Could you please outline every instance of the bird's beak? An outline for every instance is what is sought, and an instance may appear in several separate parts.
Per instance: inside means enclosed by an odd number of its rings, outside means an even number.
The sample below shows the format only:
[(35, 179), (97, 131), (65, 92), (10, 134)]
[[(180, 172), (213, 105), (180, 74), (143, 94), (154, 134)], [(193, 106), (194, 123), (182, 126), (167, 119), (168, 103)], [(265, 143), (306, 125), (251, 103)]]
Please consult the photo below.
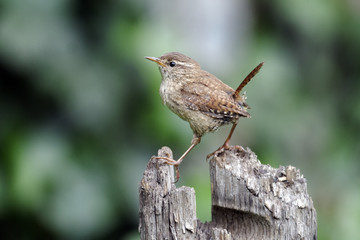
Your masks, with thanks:
[(148, 57), (146, 56), (145, 58), (151, 61), (155, 62), (160, 65), (164, 67), (166, 66), (161, 62), (159, 58), (153, 57)]

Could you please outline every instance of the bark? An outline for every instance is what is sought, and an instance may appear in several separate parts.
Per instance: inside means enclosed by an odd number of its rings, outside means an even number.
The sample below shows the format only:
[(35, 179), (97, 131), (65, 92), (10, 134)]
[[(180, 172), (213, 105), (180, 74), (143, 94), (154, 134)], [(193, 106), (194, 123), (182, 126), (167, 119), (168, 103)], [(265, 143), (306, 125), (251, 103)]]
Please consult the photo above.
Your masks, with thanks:
[[(316, 213), (311, 199), (307, 192), (306, 180), (295, 167), (290, 166), (286, 167), (282, 166), (276, 169), (266, 165), (262, 165), (255, 154), (248, 148), (246, 150), (237, 147), (217, 153), (210, 161), (211, 190), (212, 194), (212, 222), (201, 223), (196, 217), (196, 209), (195, 192), (193, 188), (183, 186), (177, 189), (174, 183), (173, 167), (165, 164), (162, 160), (150, 159), (139, 187), (140, 209), (139, 213), (140, 221), (139, 229), (142, 239), (216, 239), (220, 240), (245, 239), (317, 239), (317, 230)], [(173, 157), (170, 148), (164, 147), (158, 151), (158, 156)]]

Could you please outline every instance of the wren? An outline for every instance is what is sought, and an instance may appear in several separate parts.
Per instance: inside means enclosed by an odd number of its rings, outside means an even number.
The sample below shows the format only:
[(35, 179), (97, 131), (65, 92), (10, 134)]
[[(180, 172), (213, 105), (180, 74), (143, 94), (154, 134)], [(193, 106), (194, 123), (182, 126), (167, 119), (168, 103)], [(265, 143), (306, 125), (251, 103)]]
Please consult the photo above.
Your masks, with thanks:
[(249, 107), (245, 101), (247, 96), (239, 94), (243, 88), (259, 71), (263, 64), (263, 62), (253, 69), (241, 83), (236, 90), (230, 87), (213, 75), (202, 69), (196, 61), (178, 52), (169, 52), (158, 58), (154, 57), (144, 57), (147, 59), (157, 63), (159, 67), (162, 77), (162, 81), (160, 87), (160, 94), (164, 104), (172, 111), (181, 118), (189, 123), (193, 133), (192, 141), (190, 146), (178, 160), (164, 157), (155, 157), (166, 161), (165, 162), (176, 167), (176, 182), (179, 178), (179, 174), (178, 167), (188, 153), (201, 141), (201, 137), (206, 133), (216, 131), (221, 125), (232, 124), (230, 132), (223, 145), (214, 152), (206, 156), (209, 158), (220, 150), (229, 148), (229, 142), (240, 117), (250, 118), (248, 111)]

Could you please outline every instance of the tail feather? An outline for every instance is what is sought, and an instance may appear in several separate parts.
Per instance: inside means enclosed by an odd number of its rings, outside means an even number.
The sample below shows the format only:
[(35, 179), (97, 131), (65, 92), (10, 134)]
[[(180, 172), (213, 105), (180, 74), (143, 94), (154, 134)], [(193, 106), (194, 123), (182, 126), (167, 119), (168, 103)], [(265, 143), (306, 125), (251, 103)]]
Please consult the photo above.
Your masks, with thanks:
[(253, 69), (241, 83), (234, 93), (233, 96), (235, 99), (239, 98), (239, 94), (241, 91), (254, 76), (258, 73), (262, 66), (263, 66), (264, 62), (261, 62), (258, 66)]

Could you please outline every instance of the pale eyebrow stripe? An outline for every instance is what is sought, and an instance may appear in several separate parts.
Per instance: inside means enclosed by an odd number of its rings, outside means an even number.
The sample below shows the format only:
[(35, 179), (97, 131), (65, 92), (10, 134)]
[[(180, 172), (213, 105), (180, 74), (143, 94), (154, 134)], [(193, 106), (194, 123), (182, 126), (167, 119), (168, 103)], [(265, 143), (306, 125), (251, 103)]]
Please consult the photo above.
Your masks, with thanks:
[(194, 65), (190, 63), (181, 62), (177, 62), (177, 64), (184, 66), (189, 66), (187, 67), (192, 66)]

